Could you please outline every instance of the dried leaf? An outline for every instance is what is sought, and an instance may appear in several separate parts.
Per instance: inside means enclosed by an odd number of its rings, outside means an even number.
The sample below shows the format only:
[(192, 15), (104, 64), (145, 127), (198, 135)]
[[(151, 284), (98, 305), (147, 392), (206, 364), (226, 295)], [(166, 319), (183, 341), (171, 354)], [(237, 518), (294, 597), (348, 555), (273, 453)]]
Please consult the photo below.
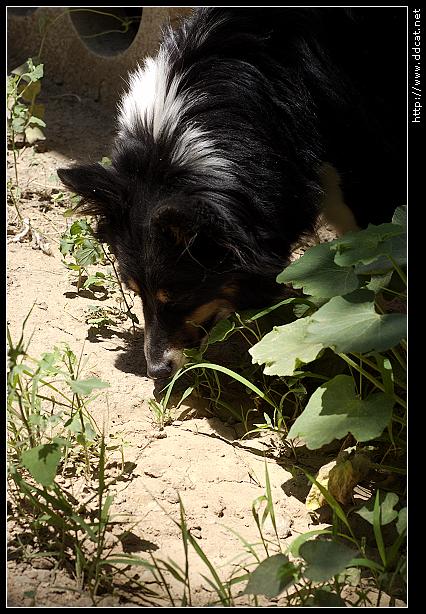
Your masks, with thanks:
[[(366, 476), (370, 468), (370, 461), (366, 455), (358, 452), (352, 452), (344, 451), (339, 455), (337, 459), (321, 467), (316, 478), (317, 482), (322, 486), (340, 503), (345, 505), (351, 502), (354, 487)], [(317, 486), (313, 484), (309, 492), (305, 502), (306, 508), (310, 511), (314, 511), (326, 504), (326, 500)]]
[(356, 453), (352, 454), (346, 453), (336, 464), (329, 473), (328, 490), (333, 497), (341, 504), (345, 505), (351, 502), (354, 487), (367, 475), (370, 467), (370, 461), (364, 454)]
[(25, 130), (25, 135), (27, 142), (31, 145), (38, 141), (43, 140), (47, 139), (46, 138), (41, 129), (37, 126), (28, 126)]

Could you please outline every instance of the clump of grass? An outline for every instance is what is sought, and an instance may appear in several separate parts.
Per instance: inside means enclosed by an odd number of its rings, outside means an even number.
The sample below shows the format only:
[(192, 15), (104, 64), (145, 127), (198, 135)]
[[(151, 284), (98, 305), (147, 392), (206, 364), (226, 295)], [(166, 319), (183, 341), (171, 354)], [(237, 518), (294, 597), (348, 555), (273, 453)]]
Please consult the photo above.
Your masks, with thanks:
[[(130, 589), (135, 586), (148, 599), (156, 594), (142, 583), (127, 576), (129, 566), (138, 565), (149, 571), (155, 568), (148, 561), (119, 552), (117, 539), (111, 544), (111, 533), (114, 521), (111, 515), (112, 496), (109, 489), (123, 477), (128, 477), (123, 455), (121, 469), (115, 477), (107, 479), (107, 454), (118, 449), (116, 439), (107, 437), (94, 421), (88, 408), (96, 399), (96, 392), (109, 385), (99, 378), (83, 378), (84, 363), (67, 345), (58, 346), (38, 359), (29, 356), (29, 343), (24, 340), (24, 330), (30, 313), (23, 323), (19, 340), (14, 342), (8, 329), (9, 359), (8, 384), (8, 470), (9, 492), (13, 522), (19, 526), (14, 543), (14, 557), (48, 557), (58, 567), (67, 569), (76, 578), (78, 587), (88, 589), (95, 605), (104, 591), (112, 592), (119, 583), (127, 582)], [(83, 498), (74, 491), (78, 481), (82, 481), (90, 495)], [(27, 529), (33, 538), (31, 545), (20, 541), (20, 532)]]
[[(183, 553), (183, 562), (151, 556), (157, 577), (166, 589), (170, 604), (174, 607), (192, 607), (199, 605), (194, 598), (190, 551), (194, 552), (204, 564), (206, 572), (201, 574), (205, 584), (205, 589), (210, 591), (209, 606), (234, 607), (245, 605), (256, 607), (268, 605), (271, 599), (280, 606), (316, 607), (380, 606), (385, 591), (401, 595), (401, 577), (405, 572), (405, 556), (398, 560), (397, 553), (406, 536), (406, 508), (401, 506), (398, 513), (392, 508), (399, 502), (394, 497), (389, 505), (389, 496), (383, 497), (378, 493), (372, 499), (372, 506), (367, 504), (356, 511), (368, 518), (373, 526), (377, 550), (382, 553), (379, 562), (371, 549), (366, 546), (365, 539), (356, 536), (349, 516), (341, 506), (313, 476), (307, 474), (310, 481), (321, 489), (334, 516), (333, 524), (329, 528), (316, 529), (300, 535), (289, 543), (280, 538), (268, 469), (265, 462), (265, 492), (253, 501), (251, 512), (259, 533), (259, 540), (251, 543), (232, 529), (227, 529), (241, 541), (241, 549), (225, 565), (234, 569), (226, 574), (214, 564), (188, 526), (184, 505), (179, 495), (179, 517), (172, 520), (180, 530)], [(384, 546), (383, 529), (390, 521), (395, 523), (395, 539), (388, 547)], [(181, 593), (177, 595), (170, 588), (172, 577), (181, 587)], [(265, 530), (267, 523), (272, 527), (272, 537), (269, 529), (267, 538)], [(166, 510), (157, 502), (166, 514)]]

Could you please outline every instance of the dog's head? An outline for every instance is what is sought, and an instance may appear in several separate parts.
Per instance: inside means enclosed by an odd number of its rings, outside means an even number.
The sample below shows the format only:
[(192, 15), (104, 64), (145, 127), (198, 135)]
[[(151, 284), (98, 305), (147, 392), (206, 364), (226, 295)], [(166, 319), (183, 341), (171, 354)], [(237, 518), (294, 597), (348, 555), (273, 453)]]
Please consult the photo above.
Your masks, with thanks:
[(100, 240), (108, 243), (117, 260), (121, 277), (124, 283), (140, 295), (143, 304), (145, 333), (145, 351), (149, 377), (161, 379), (169, 377), (184, 363), (183, 349), (198, 346), (218, 320), (226, 317), (235, 310), (264, 305), (276, 295), (278, 287), (272, 277), (245, 270), (242, 264), (246, 250), (257, 251), (252, 238), (217, 194), (203, 190), (174, 185), (171, 179), (155, 187), (155, 182), (141, 185), (116, 165), (105, 167), (100, 164), (92, 164), (57, 170), (59, 177), (68, 188), (83, 197), (79, 210), (97, 216), (97, 235)]
[[(221, 35), (204, 45), (214, 27), (202, 17), (201, 22), (189, 24), (178, 34), (167, 32), (156, 58), (149, 58), (129, 76), (129, 87), (118, 105), (118, 129), (111, 156), (112, 166), (93, 164), (59, 170), (58, 175), (65, 185), (84, 198), (80, 210), (98, 217), (97, 235), (100, 240), (109, 244), (117, 259), (122, 280), (142, 296), (145, 325), (145, 350), (149, 376), (156, 378), (167, 378), (182, 364), (182, 349), (198, 345), (216, 322), (236, 309), (264, 306), (280, 293), (275, 278), (282, 268), (291, 243), (297, 236), (301, 219), (305, 225), (305, 209), (300, 210), (283, 225), (277, 217), (283, 185), (288, 193), (299, 193), (298, 207), (303, 207), (304, 197), (292, 184), (293, 172), (287, 172), (285, 182), (281, 176), (281, 159), (269, 123), (262, 125), (264, 96), (248, 97), (235, 86), (229, 89), (229, 76), (237, 70), (232, 60), (228, 68), (215, 59), (223, 41)], [(263, 91), (249, 69), (245, 83), (254, 82), (250, 92)], [(217, 16), (217, 27), (224, 21)], [(267, 101), (270, 89), (265, 89)]]

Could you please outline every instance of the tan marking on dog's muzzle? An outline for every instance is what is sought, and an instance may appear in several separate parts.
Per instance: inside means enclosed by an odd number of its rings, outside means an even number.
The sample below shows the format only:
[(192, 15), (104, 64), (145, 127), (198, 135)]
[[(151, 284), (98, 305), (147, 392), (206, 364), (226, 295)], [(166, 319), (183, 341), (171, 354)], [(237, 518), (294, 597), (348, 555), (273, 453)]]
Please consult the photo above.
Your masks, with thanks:
[(235, 310), (229, 302), (229, 301), (222, 299), (215, 299), (203, 305), (194, 310), (186, 320), (186, 322), (198, 325), (201, 325), (211, 319), (212, 317), (217, 316), (218, 320), (226, 317)]

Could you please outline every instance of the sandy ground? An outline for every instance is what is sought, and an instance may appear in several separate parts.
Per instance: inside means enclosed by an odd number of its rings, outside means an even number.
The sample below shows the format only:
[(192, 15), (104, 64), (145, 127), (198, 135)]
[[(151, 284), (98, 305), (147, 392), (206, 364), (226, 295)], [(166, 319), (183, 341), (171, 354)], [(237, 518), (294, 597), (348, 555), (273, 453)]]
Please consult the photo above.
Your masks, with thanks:
[[(265, 493), (265, 462), (269, 472), (280, 540), (286, 545), (301, 533), (322, 526), (313, 522), (303, 502), (309, 489), (305, 479), (290, 472), (291, 463), (284, 448), (267, 436), (242, 440), (243, 425), (223, 416), (218, 417), (187, 402), (184, 412), (162, 430), (158, 428), (148, 403), (153, 396), (153, 382), (146, 377), (142, 343), (143, 320), (141, 307), (136, 300), (134, 309), (142, 323), (134, 334), (128, 321), (110, 326), (94, 336), (84, 319), (89, 304), (115, 305), (113, 296), (88, 291), (76, 292), (75, 275), (64, 267), (58, 247), (59, 238), (70, 223), (63, 215), (65, 206), (52, 204), (50, 195), (59, 189), (53, 176), (57, 168), (74, 160), (99, 160), (108, 153), (113, 127), (112, 117), (103, 114), (101, 105), (56, 88), (45, 92), (47, 139), (37, 152), (31, 148), (20, 151), (18, 166), (19, 183), (22, 190), (21, 212), (50, 242), (52, 249), (50, 257), (26, 241), (8, 244), (8, 319), (13, 339), (19, 338), (23, 321), (34, 303), (26, 330), (28, 336), (33, 333), (29, 353), (36, 358), (62, 341), (68, 343), (75, 352), (87, 358), (86, 377), (97, 376), (110, 383), (110, 388), (99, 396), (91, 408), (94, 418), (107, 434), (125, 441), (124, 456), (128, 474), (110, 488), (114, 497), (112, 515), (117, 521), (109, 537), (118, 551), (129, 552), (149, 559), (150, 552), (159, 559), (172, 559), (183, 565), (184, 555), (179, 530), (174, 521), (179, 519), (179, 494), (185, 507), (188, 526), (223, 579), (238, 571), (236, 564), (248, 558), (236, 533), (251, 543), (259, 543), (259, 536), (251, 511), (253, 501)], [(10, 560), (8, 564), (8, 606), (88, 606), (92, 604), (86, 591), (80, 591), (75, 580), (64, 571), (55, 569), (51, 560), (18, 556), (16, 542), (20, 529), (13, 519), (9, 522)], [(190, 565), (194, 605), (207, 605), (215, 599), (209, 586), (202, 576), (207, 570), (200, 558), (190, 551)], [(123, 606), (144, 605), (143, 595), (126, 595), (118, 590), (115, 594), (105, 596), (98, 605)], [(85, 481), (64, 476), (60, 484), (81, 501), (91, 492)], [(299, 462), (312, 472), (333, 457), (313, 454), (301, 447)], [(20, 229), (13, 207), (9, 207), (9, 232), (12, 236)], [(119, 457), (112, 455), (108, 465), (108, 477), (116, 475)], [(182, 589), (178, 582), (170, 578), (171, 590), (178, 602)], [(160, 605), (168, 605), (164, 592), (153, 601)], [(272, 526), (266, 525), (265, 536), (273, 539)], [(149, 573), (136, 569), (142, 579), (150, 579)], [(239, 597), (235, 603), (244, 604), (246, 597)], [(280, 600), (272, 600), (268, 605), (277, 606)]]

